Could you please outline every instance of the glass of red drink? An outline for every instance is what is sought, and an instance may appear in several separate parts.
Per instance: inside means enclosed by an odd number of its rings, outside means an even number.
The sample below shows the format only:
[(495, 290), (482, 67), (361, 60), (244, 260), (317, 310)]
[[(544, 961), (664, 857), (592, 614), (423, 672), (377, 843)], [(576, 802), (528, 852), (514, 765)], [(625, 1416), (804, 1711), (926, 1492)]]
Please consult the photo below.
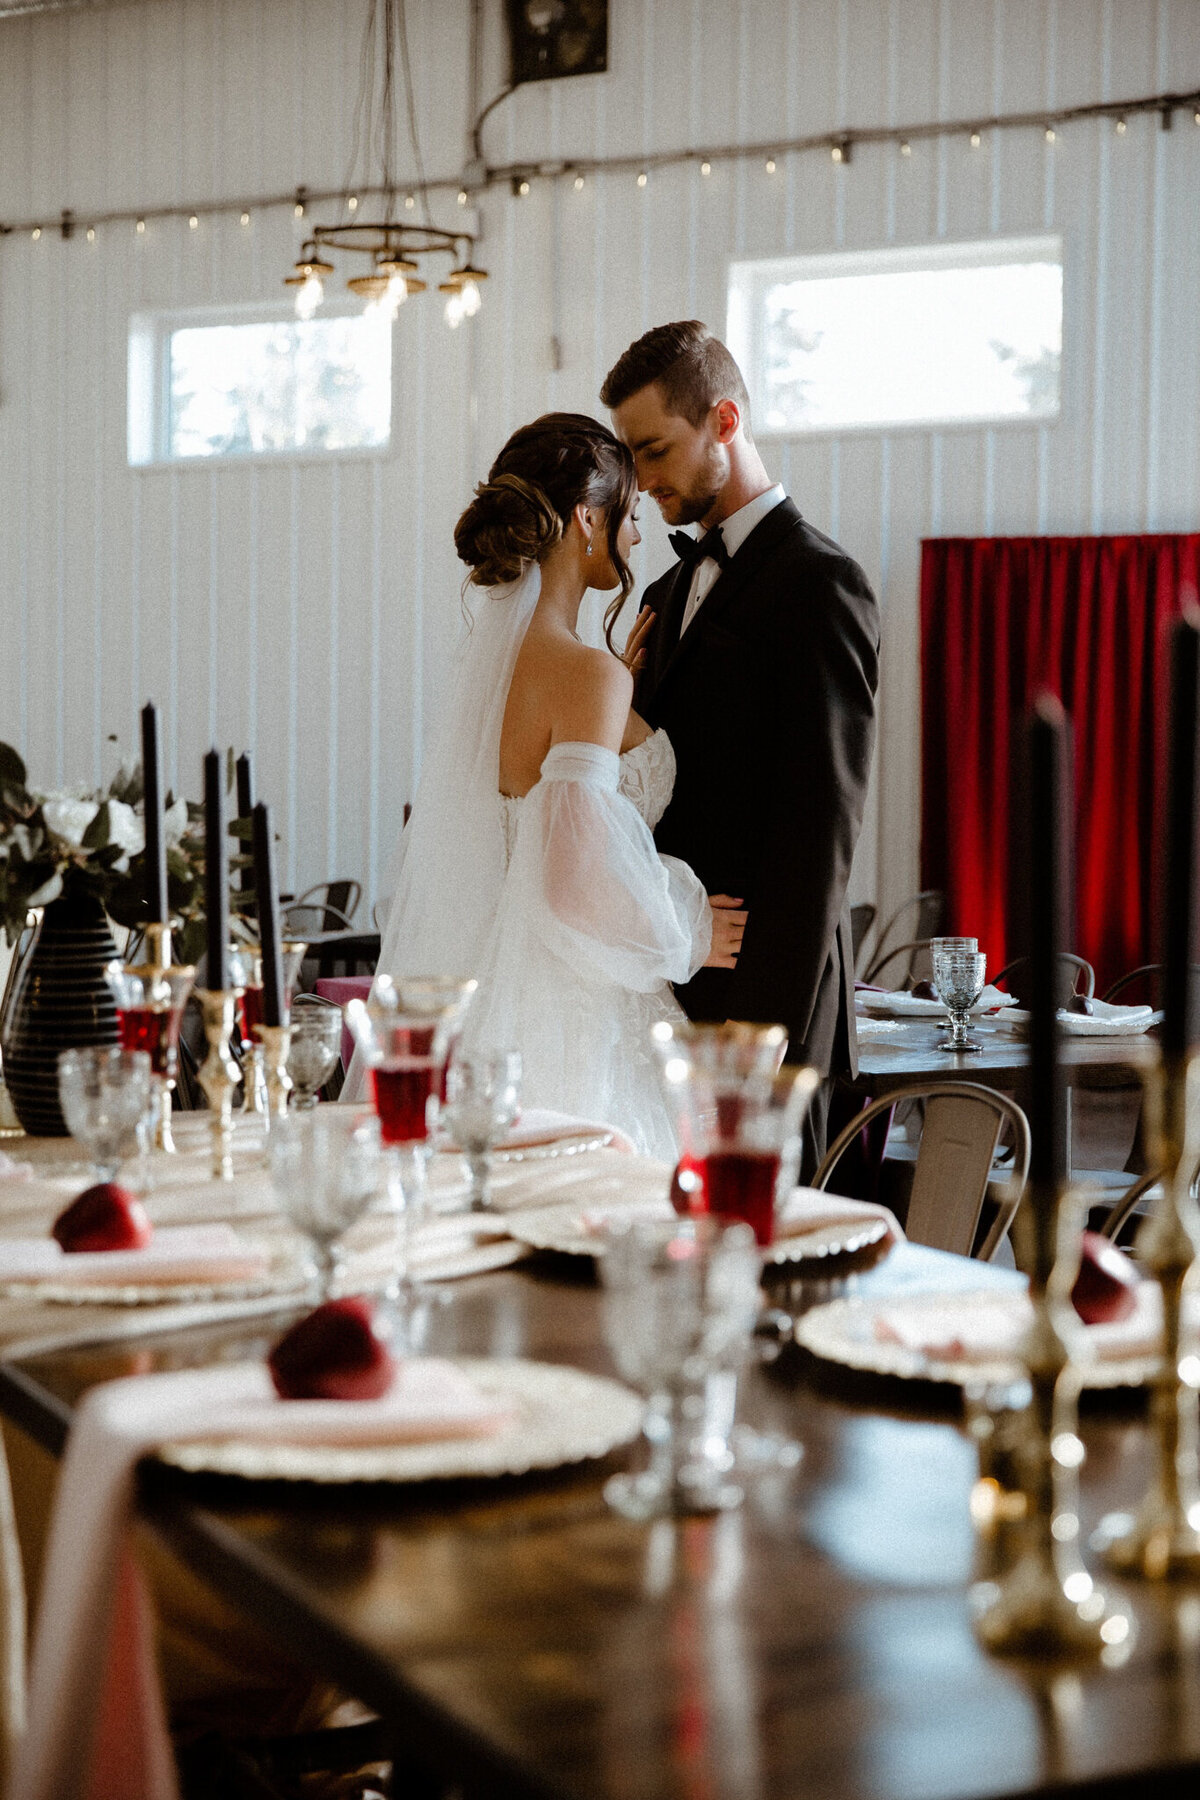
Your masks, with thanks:
[(773, 1243), (777, 1206), (795, 1184), (801, 1149), (801, 1126), (818, 1077), (809, 1069), (780, 1069), (787, 1036), (783, 1028), (731, 1022), (724, 1025), (659, 1025), (654, 1031), (666, 1088), (674, 1099), (683, 1152), (682, 1165), (690, 1180), (679, 1184), (687, 1196), (687, 1210), (750, 1224), (760, 1247)]
[[(237, 1045), (243, 1072), (243, 1113), (260, 1115), (265, 1120), (268, 1111), (265, 1072), (257, 1027), (264, 1024), (262, 958), (260, 945), (241, 942), (230, 947), (229, 957), (230, 975), (237, 995), (236, 1014)], [(282, 945), (283, 981), (283, 1024), (288, 1025), (292, 1000), (299, 984), (301, 966), (308, 947), (305, 941), (285, 939)]]
[(105, 975), (116, 1006), (120, 1045), (123, 1050), (144, 1052), (149, 1058), (159, 1109), (157, 1147), (171, 1152), (175, 1148), (170, 1128), (171, 1098), (177, 1071), (179, 1035), (184, 1009), (195, 981), (195, 968), (189, 965), (125, 964), (114, 962), (106, 966)]

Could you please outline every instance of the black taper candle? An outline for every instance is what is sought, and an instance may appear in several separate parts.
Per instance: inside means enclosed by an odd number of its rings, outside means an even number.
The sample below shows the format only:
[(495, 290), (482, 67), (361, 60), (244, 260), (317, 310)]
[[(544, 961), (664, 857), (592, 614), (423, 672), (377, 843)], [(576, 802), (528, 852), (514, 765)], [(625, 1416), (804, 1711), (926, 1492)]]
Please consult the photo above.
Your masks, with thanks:
[[(238, 820), (251, 819), (253, 808), (253, 789), (251, 760), (248, 752), (243, 752), (236, 760), (236, 782), (237, 814)], [(253, 869), (247, 864), (241, 868), (239, 887), (243, 891), (248, 891), (253, 885)], [(245, 841), (238, 839), (238, 852), (245, 856), (247, 849)]]
[(148, 922), (169, 923), (162, 781), (161, 731), (158, 708), (149, 701), (141, 713), (144, 804), (145, 865), (145, 894)]
[(1200, 687), (1200, 613), (1193, 607), (1172, 628), (1170, 647), (1170, 691), (1163, 932), (1164, 975), (1161, 1044), (1164, 1056), (1184, 1056), (1193, 1038), (1191, 997), (1196, 885), (1196, 838), (1198, 691)]
[(1067, 781), (1070, 763), (1069, 727), (1059, 700), (1045, 693), (1036, 700), (1027, 725), (1029, 853), (1030, 1055), (1029, 1114), (1031, 1133), (1030, 1183), (1038, 1184), (1064, 1182), (1068, 1175), (1066, 1147), (1067, 1118), (1064, 1081), (1060, 1062), (1059, 991), (1059, 959), (1068, 914), (1069, 820)]
[(269, 808), (262, 802), (253, 807), (253, 853), (263, 980), (263, 1024), (276, 1027), (283, 1025), (283, 966), (273, 854), (273, 839)]
[(218, 991), (227, 989), (227, 950), (229, 931), (228, 866), (224, 787), (220, 755), (214, 747), (204, 758), (205, 829), (205, 896), (207, 939), (207, 985), (210, 990)]

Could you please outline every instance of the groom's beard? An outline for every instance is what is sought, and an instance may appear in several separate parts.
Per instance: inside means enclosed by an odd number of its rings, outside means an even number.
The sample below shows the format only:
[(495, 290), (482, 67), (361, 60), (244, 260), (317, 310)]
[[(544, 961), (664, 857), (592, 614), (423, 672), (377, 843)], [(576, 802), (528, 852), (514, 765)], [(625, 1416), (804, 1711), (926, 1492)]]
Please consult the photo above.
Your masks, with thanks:
[(719, 446), (712, 445), (702, 460), (686, 491), (676, 489), (670, 509), (659, 507), (667, 523), (673, 526), (689, 525), (703, 520), (715, 504), (728, 476), (728, 468)]

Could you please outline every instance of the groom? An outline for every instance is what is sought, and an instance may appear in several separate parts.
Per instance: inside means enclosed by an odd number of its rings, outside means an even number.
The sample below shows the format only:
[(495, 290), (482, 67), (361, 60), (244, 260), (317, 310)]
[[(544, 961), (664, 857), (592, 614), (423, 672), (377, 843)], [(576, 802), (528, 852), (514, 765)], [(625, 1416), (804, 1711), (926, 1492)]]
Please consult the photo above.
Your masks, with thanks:
[[(710, 893), (741, 897), (749, 918), (736, 970), (704, 969), (676, 993), (692, 1019), (784, 1022), (789, 1032), (788, 1062), (810, 1064), (826, 1077), (857, 1070), (847, 881), (862, 819), (873, 745), (879, 638), (878, 608), (862, 571), (837, 545), (810, 526), (780, 485), (773, 485), (752, 439), (746, 386), (730, 351), (697, 320), (658, 326), (632, 344), (609, 372), (600, 395), (635, 460), (639, 490), (649, 491), (670, 526), (699, 525), (697, 538), (671, 533), (679, 561), (646, 590), (645, 603), (656, 616), (636, 685), (635, 706), (652, 726), (666, 729), (679, 764), (674, 796), (655, 834), (659, 850), (687, 860)], [(806, 1136), (802, 1178), (809, 1178), (824, 1150), (830, 1084), (818, 1091)]]

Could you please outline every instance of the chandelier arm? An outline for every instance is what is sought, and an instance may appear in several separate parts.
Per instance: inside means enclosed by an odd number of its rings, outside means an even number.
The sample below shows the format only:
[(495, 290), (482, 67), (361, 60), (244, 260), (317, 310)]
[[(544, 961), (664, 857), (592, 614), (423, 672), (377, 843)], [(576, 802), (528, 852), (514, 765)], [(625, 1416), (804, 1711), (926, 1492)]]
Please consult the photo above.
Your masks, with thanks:
[(473, 124), (471, 134), (476, 164), (485, 165), (482, 144), (482, 127), (493, 110), (517, 90), (514, 84), (510, 84), (496, 94), (493, 98), (481, 111)]

